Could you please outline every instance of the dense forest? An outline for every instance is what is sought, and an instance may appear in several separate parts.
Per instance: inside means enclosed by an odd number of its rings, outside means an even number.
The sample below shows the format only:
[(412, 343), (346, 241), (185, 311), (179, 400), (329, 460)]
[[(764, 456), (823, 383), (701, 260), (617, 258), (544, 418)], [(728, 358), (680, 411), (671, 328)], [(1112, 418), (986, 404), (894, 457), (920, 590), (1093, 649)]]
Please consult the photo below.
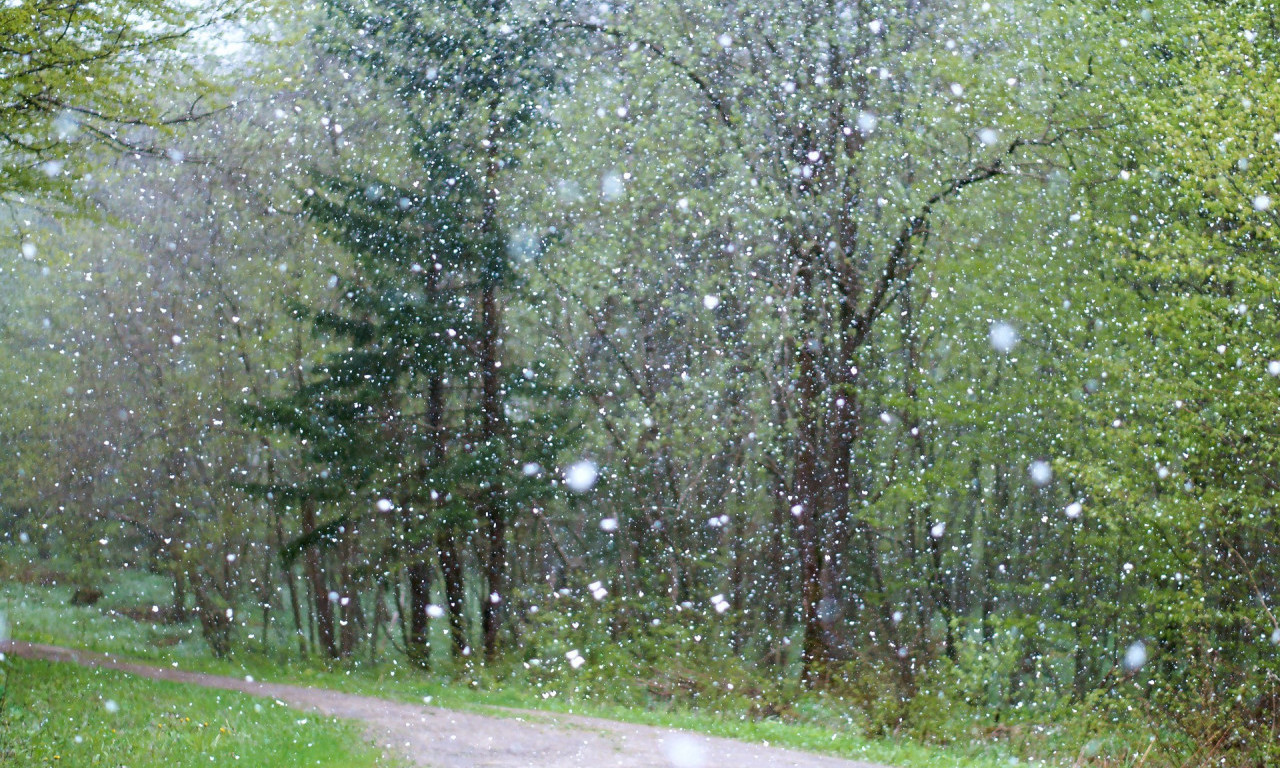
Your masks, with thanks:
[(192, 625), (215, 657), (250, 653), (339, 664), (400, 664), (465, 678), (516, 679), (551, 696), (565, 687), (733, 709), (757, 718), (803, 718), (805, 701), (840, 702), (863, 729), (944, 742), (981, 735), (1030, 741), (1045, 727), (1082, 734), (1063, 764), (1094, 758), (1097, 732), (1140, 733), (1126, 765), (1274, 765), (1280, 754), (1280, 536), (1274, 511), (1280, 485), (1280, 274), (1276, 228), (1280, 191), (1280, 15), (1264, 0), (858, 0), (573, 2), (569, 0), (323, 0), (301, 9), (268, 2), (206, 6), (174, 0), (17, 0), (0, 5), (0, 370), (0, 540), (11, 579), (66, 561), (79, 598), (90, 602), (122, 568), (161, 574), (173, 587), (159, 619)]

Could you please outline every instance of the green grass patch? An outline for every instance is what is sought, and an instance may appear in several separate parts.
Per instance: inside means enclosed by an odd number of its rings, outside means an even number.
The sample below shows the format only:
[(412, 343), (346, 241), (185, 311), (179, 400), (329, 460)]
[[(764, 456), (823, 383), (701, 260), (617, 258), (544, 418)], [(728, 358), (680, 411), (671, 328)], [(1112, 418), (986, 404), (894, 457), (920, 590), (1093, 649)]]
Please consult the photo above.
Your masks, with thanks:
[(145, 679), (114, 670), (82, 668), (77, 665), (10, 658), (5, 664), (5, 701), (0, 716), (0, 764), (7, 766), (116, 766), (168, 768), (237, 764), (267, 768), (298, 768), (320, 766), (339, 768), (389, 768), (396, 764), (362, 739), (358, 725), (301, 713), (267, 699), (237, 693)]

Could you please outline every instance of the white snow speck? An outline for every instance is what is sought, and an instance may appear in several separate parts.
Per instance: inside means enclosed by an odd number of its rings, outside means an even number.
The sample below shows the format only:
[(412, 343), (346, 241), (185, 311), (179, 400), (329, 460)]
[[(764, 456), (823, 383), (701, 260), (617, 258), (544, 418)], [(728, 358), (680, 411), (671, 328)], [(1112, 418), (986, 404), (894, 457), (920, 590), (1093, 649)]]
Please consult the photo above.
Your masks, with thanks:
[(663, 740), (663, 753), (672, 768), (703, 768), (706, 764), (707, 750), (704, 742), (692, 735), (681, 733), (676, 733)]
[(601, 530), (605, 532), (615, 532), (618, 528), (618, 520), (614, 517), (602, 518), (599, 524)]
[(930, 536), (935, 539), (940, 539), (944, 535), (946, 528), (946, 521), (940, 521), (933, 525), (930, 530)]
[(609, 172), (604, 175), (601, 182), (601, 196), (607, 201), (616, 201), (623, 195), (623, 181), (621, 175), (616, 172)]
[(1143, 666), (1147, 662), (1148, 658), (1147, 648), (1142, 641), (1136, 641), (1127, 648), (1124, 658), (1124, 665), (1126, 670), (1131, 673), (1135, 672)]
[(384, 513), (392, 511), (394, 508), (394, 504), (390, 499), (382, 498), (377, 501), (375, 506), (378, 511)]
[(588, 584), (588, 589), (595, 600), (599, 601), (605, 598), (608, 594), (601, 581), (596, 581)]
[(572, 491), (578, 493), (584, 493), (591, 490), (598, 480), (598, 469), (596, 464), (588, 460), (581, 460), (569, 466), (564, 472), (565, 485)]
[(1272, 200), (1270, 196), (1264, 193), (1254, 196), (1252, 203), (1254, 209), (1261, 212), (1269, 210), (1272, 206)]
[(445, 612), (441, 606), (434, 604), (429, 604), (426, 608), (426, 613), (429, 618), (438, 619), (444, 616)]
[(1007, 354), (1015, 347), (1019, 340), (1019, 335), (1017, 329), (1009, 323), (998, 321), (992, 323), (989, 330), (989, 340), (991, 345), (996, 351)]
[(1051, 465), (1047, 461), (1041, 460), (1035, 460), (1029, 466), (1028, 471), (1031, 481), (1038, 487), (1042, 487), (1049, 484), (1052, 479), (1053, 474)]
[(977, 136), (983, 145), (988, 146), (995, 145), (999, 140), (1000, 136), (999, 131), (991, 127), (980, 129)]
[(719, 297), (714, 295), (709, 294), (703, 296), (702, 303), (705, 309), (710, 310), (716, 309), (720, 303)]
[(1065, 508), (1065, 514), (1070, 519), (1078, 519), (1082, 513), (1082, 504), (1078, 501), (1074, 501)]

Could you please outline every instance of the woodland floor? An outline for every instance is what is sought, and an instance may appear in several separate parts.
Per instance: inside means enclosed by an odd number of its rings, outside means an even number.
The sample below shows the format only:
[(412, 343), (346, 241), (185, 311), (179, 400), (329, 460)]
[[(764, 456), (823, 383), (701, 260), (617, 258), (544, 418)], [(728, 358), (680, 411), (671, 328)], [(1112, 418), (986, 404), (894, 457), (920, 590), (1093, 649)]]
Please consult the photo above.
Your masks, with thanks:
[(113, 669), (150, 678), (236, 691), (271, 698), (295, 708), (364, 723), (368, 736), (389, 752), (410, 760), (413, 764), (435, 768), (731, 768), (885, 768), (869, 763), (835, 758), (668, 729), (581, 716), (494, 708), (490, 715), (399, 702), (323, 689), (263, 682), (125, 662), (108, 655), (33, 643), (11, 642), (0, 644), (0, 650), (17, 656)]

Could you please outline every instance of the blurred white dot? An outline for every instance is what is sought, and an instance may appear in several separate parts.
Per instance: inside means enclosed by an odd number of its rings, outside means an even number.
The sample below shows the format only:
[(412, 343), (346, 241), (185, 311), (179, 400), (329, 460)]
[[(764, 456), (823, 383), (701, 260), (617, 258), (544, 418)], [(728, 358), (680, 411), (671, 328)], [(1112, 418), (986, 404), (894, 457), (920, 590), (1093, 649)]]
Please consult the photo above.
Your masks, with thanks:
[(564, 473), (564, 480), (567, 487), (577, 493), (584, 493), (592, 489), (598, 480), (598, 469), (595, 463), (588, 460), (581, 460), (569, 466)]
[(691, 735), (680, 733), (675, 733), (664, 739), (662, 745), (664, 755), (672, 768), (703, 768), (706, 764), (707, 751), (704, 742)]
[(1140, 641), (1136, 641), (1128, 647), (1125, 653), (1124, 660), (1124, 666), (1128, 672), (1135, 672), (1139, 669), (1147, 662), (1148, 658), (1147, 648), (1144, 643)]
[(1082, 504), (1078, 501), (1070, 503), (1066, 508), (1065, 511), (1066, 516), (1071, 519), (1076, 519), (1080, 517), (1082, 513)]
[(718, 296), (708, 294), (703, 297), (702, 302), (705, 309), (710, 310), (716, 309), (720, 305), (720, 300)]
[(1002, 353), (1009, 353), (1019, 341), (1019, 335), (1017, 329), (1009, 323), (1003, 322), (993, 322), (989, 330), (989, 342), (995, 350)]
[(1039, 487), (1047, 485), (1052, 479), (1052, 467), (1047, 461), (1041, 460), (1036, 460), (1029, 465), (1028, 472), (1033, 484)]

